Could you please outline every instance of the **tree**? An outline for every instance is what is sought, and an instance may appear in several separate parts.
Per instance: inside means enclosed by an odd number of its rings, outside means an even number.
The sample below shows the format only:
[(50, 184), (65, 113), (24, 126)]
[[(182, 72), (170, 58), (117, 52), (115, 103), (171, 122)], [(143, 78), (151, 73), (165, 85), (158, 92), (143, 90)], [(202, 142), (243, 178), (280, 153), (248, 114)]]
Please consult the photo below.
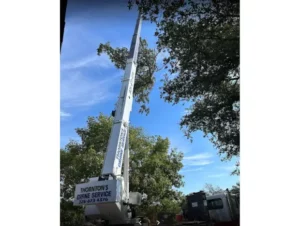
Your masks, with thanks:
[[(137, 61), (136, 77), (135, 82), (134, 89), (134, 93), (135, 101), (141, 105), (140, 112), (148, 114), (150, 110), (147, 106), (149, 102), (149, 94), (153, 87), (155, 80), (154, 73), (160, 70), (156, 64), (156, 60), (158, 53), (155, 49), (148, 48), (148, 42), (144, 39), (140, 39), (140, 43)], [(116, 68), (125, 70), (127, 57), (130, 51), (125, 47), (119, 48), (112, 48), (109, 42), (104, 44), (100, 43), (98, 50), (97, 48), (97, 53), (99, 56), (104, 53), (105, 53), (110, 57), (111, 61), (115, 64)]]
[[(192, 103), (188, 113), (181, 118), (180, 127), (185, 130), (185, 135), (192, 140), (192, 133), (199, 130), (203, 131), (204, 135), (208, 137), (218, 150), (223, 160), (229, 160), (234, 156), (239, 157), (239, 114), (240, 110), (239, 91), (240, 72), (239, 67), (239, 0), (215, 0), (211, 1), (203, 0), (190, 0), (186, 1), (176, 0), (172, 1), (164, 0), (149, 0), (137, 1), (129, 0), (128, 5), (130, 9), (135, 3), (143, 13), (144, 19), (149, 20), (157, 24), (157, 28), (154, 35), (158, 37), (156, 54), (162, 52), (169, 53), (164, 59), (164, 68), (168, 70), (162, 86), (161, 97), (167, 102), (174, 104), (188, 102)], [(139, 93), (143, 93), (143, 100), (148, 100), (148, 96), (153, 86), (155, 70), (151, 70), (149, 73), (139, 76), (140, 82), (151, 86), (139, 86)], [(106, 51), (117, 67), (126, 61), (127, 51), (123, 48), (112, 48)], [(141, 53), (138, 62), (147, 61), (147, 54)], [(150, 61), (154, 69), (154, 63), (154, 56)], [(98, 50), (98, 54), (102, 52)]]
[[(211, 184), (205, 184), (204, 189), (205, 193), (209, 196), (214, 195), (219, 193), (223, 193), (226, 191), (222, 189), (218, 186), (214, 186)], [(229, 188), (230, 193), (235, 195), (239, 195), (240, 193), (240, 182), (237, 182), (235, 186), (234, 184), (230, 190)]]
[(240, 174), (240, 163), (238, 160), (236, 163), (236, 167), (234, 171), (233, 170), (232, 175), (234, 175), (234, 174), (239, 176)]
[(216, 195), (214, 194), (224, 193), (225, 191), (218, 186), (214, 186), (211, 184), (205, 184), (204, 189), (205, 192), (207, 196)]
[(82, 226), (84, 223), (84, 212), (82, 207), (75, 207), (71, 201), (66, 201), (65, 199), (61, 199), (60, 206), (60, 221), (62, 226)]
[(232, 195), (233, 194), (236, 195), (240, 195), (240, 182), (237, 182), (236, 185), (233, 185), (230, 191)]
[[(174, 149), (170, 149), (169, 139), (158, 136), (147, 136), (144, 132), (142, 128), (131, 126), (129, 143), (130, 149), (130, 190), (148, 194), (148, 197), (142, 204), (138, 210), (139, 214), (145, 214), (151, 217), (152, 203), (160, 201), (162, 208), (169, 209), (175, 212), (177, 204), (180, 202), (180, 194), (173, 187), (178, 188), (183, 185), (182, 176), (178, 172), (183, 166), (181, 162), (183, 155)], [(61, 180), (61, 223), (63, 226), (70, 225), (82, 225), (83, 219), (83, 209), (80, 207), (73, 207), (72, 202), (76, 184), (87, 181), (90, 177), (96, 177), (100, 175), (100, 171), (103, 164), (104, 158), (113, 121), (113, 119), (100, 114), (100, 117), (89, 117), (87, 121), (87, 128), (77, 128), (76, 131), (81, 139), (81, 142), (70, 141), (60, 153), (61, 157), (61, 168), (60, 172)], [(167, 196), (173, 205), (165, 201)], [(73, 222), (78, 218), (78, 224)]]

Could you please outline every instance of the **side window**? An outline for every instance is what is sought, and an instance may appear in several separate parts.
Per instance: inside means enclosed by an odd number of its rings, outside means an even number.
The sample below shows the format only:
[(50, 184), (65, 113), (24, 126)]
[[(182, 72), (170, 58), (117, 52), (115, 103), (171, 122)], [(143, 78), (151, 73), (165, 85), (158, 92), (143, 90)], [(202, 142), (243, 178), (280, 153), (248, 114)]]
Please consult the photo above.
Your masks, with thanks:
[(207, 205), (209, 210), (218, 209), (222, 209), (223, 207), (223, 202), (221, 198), (219, 198), (215, 199), (207, 200)]

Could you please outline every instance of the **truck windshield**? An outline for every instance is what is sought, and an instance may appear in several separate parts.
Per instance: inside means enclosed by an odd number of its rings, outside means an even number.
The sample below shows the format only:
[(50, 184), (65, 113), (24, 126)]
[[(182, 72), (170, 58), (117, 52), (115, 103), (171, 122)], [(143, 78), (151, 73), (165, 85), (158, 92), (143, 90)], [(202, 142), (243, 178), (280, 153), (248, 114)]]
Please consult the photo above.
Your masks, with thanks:
[(223, 202), (221, 198), (219, 198), (215, 199), (207, 200), (207, 204), (208, 210), (218, 209), (222, 209), (223, 207)]

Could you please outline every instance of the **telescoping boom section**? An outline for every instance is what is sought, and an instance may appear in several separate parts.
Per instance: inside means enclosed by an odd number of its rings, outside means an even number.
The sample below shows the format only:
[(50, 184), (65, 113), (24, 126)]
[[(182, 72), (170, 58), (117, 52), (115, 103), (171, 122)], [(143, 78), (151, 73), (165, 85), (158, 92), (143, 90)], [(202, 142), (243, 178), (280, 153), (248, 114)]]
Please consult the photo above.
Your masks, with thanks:
[(113, 177), (120, 176), (122, 167), (124, 153), (126, 141), (126, 137), (128, 133), (130, 112), (131, 112), (133, 101), (133, 91), (136, 71), (138, 51), (139, 45), (139, 39), (141, 27), (141, 22), (139, 16), (136, 26), (131, 45), (130, 52), (128, 57), (124, 76), (122, 81), (122, 85), (118, 101), (116, 105), (116, 109), (114, 118), (114, 122), (108, 144), (107, 151), (104, 163), (102, 170), (102, 175), (112, 175)]
[[(122, 81), (122, 85), (114, 113), (114, 119), (102, 171), (100, 177), (90, 178), (88, 183), (77, 184), (75, 190), (74, 205), (85, 205), (85, 213), (88, 218), (105, 220), (111, 224), (129, 224), (136, 223), (137, 219), (134, 219), (134, 206), (141, 204), (142, 194), (135, 192), (129, 192), (129, 120), (133, 102), (133, 93), (136, 70), (142, 18), (139, 13), (136, 24), (126, 65), (125, 72)], [(122, 165), (124, 169), (124, 175), (122, 175)]]

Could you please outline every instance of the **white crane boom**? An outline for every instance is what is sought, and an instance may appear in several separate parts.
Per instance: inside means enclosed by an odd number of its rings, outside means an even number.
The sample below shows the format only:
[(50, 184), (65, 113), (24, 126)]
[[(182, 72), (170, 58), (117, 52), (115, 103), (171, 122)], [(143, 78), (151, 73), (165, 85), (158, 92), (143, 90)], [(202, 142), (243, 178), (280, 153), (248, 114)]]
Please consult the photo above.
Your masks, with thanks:
[[(109, 224), (134, 224), (138, 220), (134, 218), (134, 206), (141, 204), (142, 194), (135, 192), (129, 192), (129, 120), (133, 102), (133, 92), (137, 65), (137, 61), (142, 18), (140, 13), (139, 13), (135, 28), (127, 61), (121, 89), (114, 113), (114, 119), (103, 166), (100, 178), (90, 178), (88, 183), (77, 184), (75, 190), (74, 205), (85, 205), (85, 215), (91, 219), (101, 219), (109, 222)], [(122, 175), (123, 156), (124, 158), (124, 175)]]
[(133, 93), (134, 85), (137, 63), (138, 50), (139, 46), (139, 42), (141, 27), (141, 18), (139, 14), (133, 37), (129, 54), (126, 64), (125, 73), (122, 81), (122, 85), (119, 97), (116, 106), (114, 120), (113, 125), (110, 136), (106, 153), (104, 164), (102, 170), (102, 176), (112, 175), (114, 177), (120, 176), (122, 167), (123, 159), (126, 143), (126, 139), (129, 129), (129, 121), (130, 113), (132, 109), (133, 99)]

